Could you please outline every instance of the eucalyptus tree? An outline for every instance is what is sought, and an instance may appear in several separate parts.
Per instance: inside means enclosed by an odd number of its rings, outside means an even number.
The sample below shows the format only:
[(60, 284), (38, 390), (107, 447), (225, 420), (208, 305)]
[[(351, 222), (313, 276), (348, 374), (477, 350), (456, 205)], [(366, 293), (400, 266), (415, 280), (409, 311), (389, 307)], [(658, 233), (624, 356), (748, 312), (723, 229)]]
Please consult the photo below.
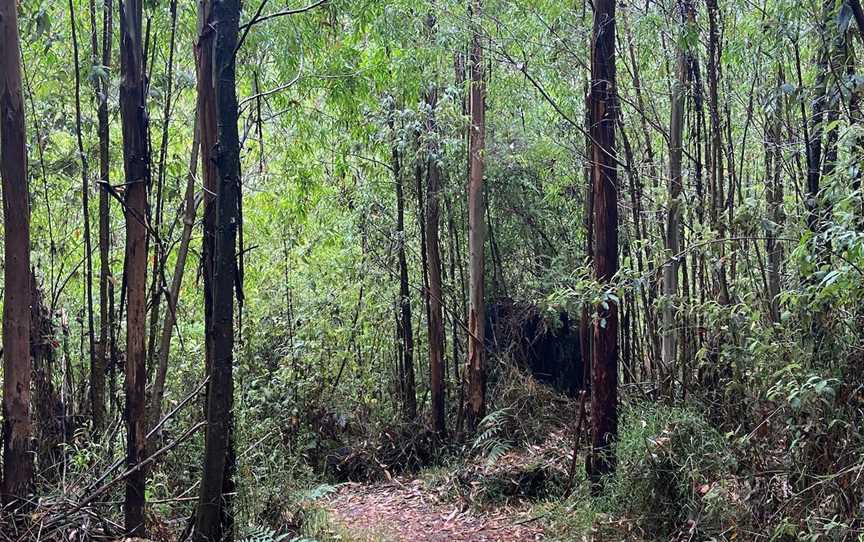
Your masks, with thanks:
[(212, 77), (213, 92), (217, 120), (215, 161), (217, 181), (213, 274), (211, 338), (212, 357), (208, 375), (210, 379), (207, 398), (207, 425), (202, 476), (195, 522), (195, 541), (216, 542), (233, 536), (230, 531), (231, 511), (226, 509), (225, 483), (233, 474), (230, 464), (233, 460), (232, 418), (234, 386), (233, 377), (234, 319), (234, 297), (237, 268), (237, 239), (240, 203), (240, 141), (238, 129), (239, 112), (236, 90), (236, 52), (239, 46), (240, 0), (225, 0), (204, 7), (205, 15), (210, 7), (215, 33), (212, 52), (213, 70), (198, 75)]
[(417, 412), (414, 366), (414, 335), (413, 331), (409, 274), (406, 252), (405, 211), (405, 198), (402, 166), (403, 162), (403, 154), (400, 150), (395, 121), (396, 102), (394, 97), (388, 96), (388, 126), (391, 133), (391, 166), (394, 182), (396, 201), (396, 215), (397, 257), (399, 269), (399, 287), (397, 324), (397, 339), (399, 343), (399, 382), (403, 414), (406, 420), (412, 421), (416, 418)]
[(470, 83), (469, 106), (470, 118), (469, 151), (468, 214), (469, 275), (468, 353), (469, 383), (467, 419), (469, 429), (474, 430), (485, 414), (486, 406), (485, 392), (486, 376), (485, 349), (485, 270), (484, 175), (486, 156), (485, 136), (486, 132), (486, 89), (484, 77), (483, 48), (480, 24), (482, 9), (482, 0), (472, 0), (471, 7), (473, 30), (470, 53)]
[(110, 261), (110, 154), (110, 126), (108, 106), (109, 81), (108, 72), (112, 61), (113, 28), (113, 0), (103, 0), (101, 46), (97, 23), (95, 1), (90, 0), (90, 9), (92, 65), (101, 67), (104, 72), (92, 78), (92, 82), (97, 101), (98, 113), (99, 163), (99, 203), (98, 236), (100, 266), (99, 271), (99, 337), (91, 377), (91, 399), (94, 428), (98, 430), (103, 426), (105, 410), (105, 376), (109, 353), (113, 349), (109, 343), (113, 325), (114, 311), (109, 309), (109, 299), (111, 270)]
[(3, 504), (21, 504), (32, 488), (34, 473), (33, 455), (31, 451), (32, 424), (30, 419), (31, 375), (30, 340), (31, 336), (30, 321), (31, 279), (30, 266), (30, 212), (24, 106), (20, 60), (21, 56), (16, 0), (0, 0), (0, 177), (2, 181), (2, 193), (5, 237), (4, 242), (4, 288), (3, 311), (3, 392), (2, 403), (3, 425), (3, 468), (0, 496)]
[(123, 135), (126, 239), (125, 271), (127, 297), (125, 391), (126, 398), (125, 415), (127, 430), (127, 446), (126, 463), (131, 472), (126, 480), (125, 502), (125, 530), (131, 536), (145, 536), (145, 495), (146, 471), (139, 466), (146, 457), (146, 415), (145, 396), (146, 374), (146, 337), (148, 230), (147, 200), (151, 177), (148, 141), (148, 123), (146, 103), (146, 85), (142, 20), (143, 4), (141, 0), (122, 0), (120, 4), (120, 63), (122, 80), (120, 88), (120, 110)]
[(685, 94), (687, 86), (687, 54), (685, 49), (688, 35), (688, 16), (693, 10), (685, 1), (678, 0), (676, 10), (680, 18), (680, 36), (677, 42), (675, 73), (675, 79), (673, 83), (669, 135), (669, 171), (666, 234), (665, 235), (666, 261), (663, 272), (663, 288), (666, 299), (663, 309), (663, 331), (662, 344), (663, 378), (666, 388), (674, 379), (678, 341), (678, 329), (675, 315), (678, 292), (679, 266), (681, 246), (682, 184), (682, 162), (685, 101)]
[[(438, 91), (437, 74), (433, 72), (424, 97), (426, 110), (426, 169), (427, 173), (425, 219), (424, 230), (427, 261), (428, 289), (427, 293), (429, 308), (427, 321), (430, 376), (431, 414), (433, 430), (442, 435), (446, 432), (445, 413), (444, 331), (442, 310), (443, 296), (439, 223), (440, 219), (441, 175), (441, 153), (439, 139), (440, 135), (436, 115), (438, 104)], [(434, 44), (436, 29), (436, 19), (434, 13), (429, 13), (426, 19), (426, 29), (430, 42)]]
[(594, 3), (592, 56), (591, 61), (591, 83), (588, 99), (589, 121), (591, 146), (589, 160), (591, 184), (593, 195), (594, 248), (593, 258), (595, 278), (607, 289), (603, 300), (596, 309), (597, 315), (593, 324), (591, 369), (592, 373), (591, 417), (592, 449), (587, 474), (596, 485), (615, 468), (615, 446), (618, 428), (618, 299), (611, 289), (618, 267), (618, 188), (615, 131), (617, 119), (615, 27), (616, 0), (599, 0)]

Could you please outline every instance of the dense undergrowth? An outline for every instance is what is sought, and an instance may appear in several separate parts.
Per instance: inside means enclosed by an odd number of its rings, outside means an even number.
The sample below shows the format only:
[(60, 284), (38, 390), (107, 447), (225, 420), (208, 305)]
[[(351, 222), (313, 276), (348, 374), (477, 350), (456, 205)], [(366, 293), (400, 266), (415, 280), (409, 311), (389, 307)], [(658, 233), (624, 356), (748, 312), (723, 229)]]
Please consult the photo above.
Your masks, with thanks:
[[(383, 408), (341, 410), (339, 400), (315, 409), (277, 403), (267, 389), (288, 385), (276, 375), (256, 391), (259, 407), (248, 397), (242, 426), (267, 427), (267, 442), (250, 449), (241, 462), (241, 473), (255, 473), (256, 483), (245, 484), (241, 497), (244, 523), (294, 537), (317, 536), (334, 528), (316, 503), (343, 481), (381, 482), (397, 477), (419, 478), (428, 492), (439, 500), (479, 510), (510, 506), (527, 509), (552, 540), (652, 540), (856, 540), (861, 532), (864, 446), (855, 420), (860, 414), (860, 390), (848, 387), (833, 371), (818, 372), (794, 359), (805, 359), (797, 341), (774, 328), (758, 335), (745, 307), (739, 306), (724, 314), (732, 332), (750, 331), (744, 347), (726, 346), (715, 352), (702, 351), (694, 363), (728, 365), (723, 371), (700, 367), (704, 379), (692, 382), (686, 396), (655, 400), (656, 390), (633, 384), (624, 386), (616, 471), (600, 496), (593, 496), (584, 475), (585, 435), (581, 436), (573, 483), (567, 492), (580, 402), (557, 393), (499, 359), (490, 395), (490, 412), (473, 438), (456, 437), (445, 444), (421, 424), (393, 423), (398, 414)], [(307, 417), (281, 416), (277, 412), (308, 412)]]
[[(581, 439), (572, 488), (567, 493), (580, 402), (557, 393), (499, 359), (490, 395), (490, 412), (473, 438), (457, 438), (446, 444), (421, 425), (391, 422), (399, 414), (382, 408), (339, 411), (339, 401), (317, 409), (275, 404), (266, 389), (287, 384), (276, 377), (261, 385), (259, 410), (250, 404), (243, 425), (268, 426), (268, 444), (251, 449), (240, 467), (258, 478), (241, 497), (245, 522), (295, 536), (314, 531), (307, 523), (328, 524), (315, 503), (342, 481), (385, 481), (398, 476), (421, 479), (427, 491), (440, 500), (480, 510), (508, 506), (524, 508), (544, 526), (549, 539), (660, 540), (856, 540), (861, 532), (864, 450), (859, 429), (861, 390), (842, 383), (849, 363), (816, 372), (810, 364), (794, 361), (808, 358), (794, 337), (776, 329), (760, 329), (745, 306), (735, 306), (723, 314), (731, 332), (750, 335), (713, 351), (702, 350), (694, 362), (702, 379), (692, 381), (685, 397), (655, 399), (656, 390), (634, 384), (623, 387), (616, 473), (600, 496), (593, 496), (584, 475), (585, 434)], [(305, 418), (274, 415), (285, 412), (310, 412)]]
[[(588, 424), (583, 422), (575, 468), (571, 470), (581, 402), (537, 382), (505, 357), (495, 358), (489, 391), (490, 411), (473, 437), (452, 432), (445, 441), (432, 433), (423, 421), (405, 423), (389, 401), (379, 401), (362, 386), (367, 374), (353, 370), (340, 389), (357, 388), (356, 394), (333, 393), (334, 384), (295, 369), (283, 326), (260, 327), (246, 343), (240, 377), (243, 383), (234, 429), (238, 445), (238, 492), (234, 499), (237, 539), (246, 542), (321, 540), (351, 540), (352, 535), (331, 521), (323, 504), (342, 482), (387, 483), (394, 479), (418, 479), (431, 499), (477, 511), (519, 509), (544, 529), (549, 540), (713, 540), (832, 541), (859, 540), (864, 528), (864, 444), (861, 432), (862, 389), (852, 384), (859, 361), (855, 344), (831, 350), (848, 354), (847, 361), (815, 364), (799, 338), (777, 326), (766, 329), (745, 305), (735, 305), (717, 315), (736, 338), (711, 351), (706, 345), (693, 360), (694, 379), (675, 397), (661, 397), (652, 385), (629, 383), (622, 386), (616, 473), (595, 496), (584, 474)], [(160, 440), (173, 448), (151, 468), (150, 522), (152, 540), (175, 540), (188, 524), (188, 506), (195, 493), (200, 434), (172, 445), (181, 434), (171, 427), (192, 425), (198, 414), (192, 406), (180, 409)], [(95, 518), (75, 509), (77, 496), (100, 484), (93, 480), (111, 464), (111, 442), (116, 440), (118, 418), (99, 444), (84, 428), (71, 438), (59, 478), (43, 481), (46, 495), (36, 513), (48, 518), (75, 511), (67, 523), (82, 533), (111, 532), (116, 517)], [(120, 497), (120, 484), (106, 491), (97, 502), (107, 503)]]
[[(590, 263), (592, 187), (586, 181), (585, 129), (594, 2), (490, 0), (474, 22), (464, 1), (329, 0), (288, 18), (270, 16), (307, 2), (243, 2), (247, 31), (257, 6), (264, 18), (236, 53), (242, 128), (243, 215), (237, 290), (233, 439), (236, 446), (235, 539), (251, 542), (348, 539), (321, 505), (346, 480), (372, 484), (417, 477), (431, 496), (469, 510), (521, 508), (555, 540), (856, 541), (864, 531), (864, 209), (861, 163), (864, 149), (859, 23), (853, 1), (620, 2), (616, 58), (619, 272), (611, 285), (599, 284)], [(125, 304), (124, 212), (113, 199), (96, 233), (96, 200), (110, 187), (96, 182), (99, 114), (87, 80), (104, 85), (112, 135), (107, 142), (110, 185), (125, 191), (116, 57), (106, 66), (89, 66), (100, 9), (119, 2), (19, 0), (20, 10), (30, 173), (32, 266), (50, 309), (43, 332), (49, 358), (35, 369), (33, 407), (37, 500), (23, 525), (9, 525), (0, 512), (0, 540), (115, 540), (123, 535)], [(596, 496), (584, 475), (589, 423), (580, 424), (580, 400), (553, 392), (516, 368), (527, 364), (510, 353), (490, 358), (487, 415), (474, 435), (463, 430), (468, 264), (468, 45), (477, 29), (484, 33), (489, 98), (485, 180), (486, 301), (506, 298), (561, 326), (612, 302), (620, 308), (618, 469)], [(199, 494), (204, 446), (205, 305), (200, 210), (179, 300), (164, 396), (165, 423), (151, 443), (157, 454), (147, 466), (147, 535), (156, 542), (176, 541), (187, 529)], [(182, 208), (197, 106), (196, 60), (190, 48), (200, 38), (194, 2), (148, 1), (144, 12), (153, 29), (147, 109), (150, 114), (157, 208), (151, 290), (176, 275)], [(440, 166), (440, 240), (448, 436), (430, 431), (426, 211), (430, 170)], [(399, 334), (400, 249), (406, 253), (418, 417), (408, 422), (400, 409), (406, 342)], [(93, 431), (90, 363), (99, 347), (110, 347), (104, 429)], [(684, 89), (680, 197), (673, 201), (672, 89)], [(90, 339), (95, 300), (109, 306), (110, 346)], [(680, 348), (671, 367), (664, 366), (659, 343), (673, 331)], [(157, 295), (150, 302), (151, 343), (167, 308)], [(667, 236), (676, 207), (682, 243), (671, 259)], [(667, 293), (660, 277), (675, 259), (681, 281)], [(675, 71), (679, 55), (689, 56), (687, 82)], [(690, 3), (693, 19), (680, 25), (677, 11)], [(68, 68), (74, 53), (84, 60), (79, 74)], [(71, 35), (73, 24), (81, 33), (80, 52)], [(428, 22), (435, 20), (438, 38), (429, 39)], [(81, 230), (86, 209), (94, 231)], [(671, 307), (674, 330), (662, 321)], [(426, 102), (436, 88), (437, 106)]]

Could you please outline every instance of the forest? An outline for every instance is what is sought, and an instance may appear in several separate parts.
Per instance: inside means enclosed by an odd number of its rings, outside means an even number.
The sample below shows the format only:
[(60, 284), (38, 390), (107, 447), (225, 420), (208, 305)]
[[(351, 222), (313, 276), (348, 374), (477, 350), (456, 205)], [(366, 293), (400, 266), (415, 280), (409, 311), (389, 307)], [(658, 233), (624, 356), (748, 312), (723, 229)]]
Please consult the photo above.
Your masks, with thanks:
[(864, 73), (857, 60), (864, 48), (864, 8), (854, 0), (0, 0), (0, 179), (2, 183), (2, 457), (0, 461), (0, 542), (675, 541), (864, 541)]

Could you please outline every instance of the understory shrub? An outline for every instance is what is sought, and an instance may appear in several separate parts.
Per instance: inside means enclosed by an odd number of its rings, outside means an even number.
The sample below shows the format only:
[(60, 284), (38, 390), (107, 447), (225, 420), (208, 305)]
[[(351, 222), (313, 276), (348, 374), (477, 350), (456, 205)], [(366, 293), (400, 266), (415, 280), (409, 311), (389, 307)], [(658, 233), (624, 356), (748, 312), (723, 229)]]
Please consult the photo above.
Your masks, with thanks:
[(623, 414), (617, 453), (618, 471), (610, 482), (609, 505), (633, 520), (651, 539), (665, 539), (680, 531), (698, 532), (700, 540), (722, 531), (736, 520), (736, 514), (741, 508), (736, 480), (732, 475), (735, 464), (724, 437), (695, 410), (651, 404), (639, 404), (626, 407)]

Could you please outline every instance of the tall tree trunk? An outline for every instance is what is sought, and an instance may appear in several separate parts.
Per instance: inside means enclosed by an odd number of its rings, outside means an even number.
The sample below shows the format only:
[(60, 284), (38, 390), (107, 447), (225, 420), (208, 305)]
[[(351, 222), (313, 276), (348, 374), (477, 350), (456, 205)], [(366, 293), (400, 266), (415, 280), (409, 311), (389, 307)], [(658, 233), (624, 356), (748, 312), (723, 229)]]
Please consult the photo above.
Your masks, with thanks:
[[(124, 165), (126, 192), (125, 201), (126, 247), (127, 328), (125, 389), (126, 397), (125, 415), (127, 427), (127, 467), (131, 468), (144, 461), (146, 453), (146, 414), (145, 410), (146, 356), (146, 314), (148, 234), (148, 213), (147, 204), (150, 181), (150, 164), (147, 140), (148, 128), (142, 34), (142, 0), (123, 0), (120, 5), (121, 69), (120, 105), (123, 134)], [(144, 537), (145, 472), (139, 468), (127, 478), (125, 497), (125, 528), (128, 535)]]
[(94, 66), (101, 64), (106, 74), (92, 79), (98, 106), (98, 124), (100, 175), (99, 206), (99, 249), (100, 259), (99, 282), (99, 336), (91, 376), (91, 398), (94, 429), (97, 433), (104, 427), (105, 407), (105, 376), (109, 350), (109, 335), (113, 317), (113, 311), (109, 311), (110, 245), (110, 195), (109, 191), (110, 175), (108, 97), (108, 87), (110, 79), (107, 74), (111, 59), (112, 31), (112, 0), (104, 0), (101, 55), (97, 30), (95, 1), (91, 0), (90, 5), (92, 62)]
[(720, 116), (719, 89), (721, 53), (719, 11), (717, 0), (706, 0), (709, 23), (709, 34), (707, 68), (708, 74), (709, 106), (710, 127), (709, 182), (711, 193), (711, 201), (710, 214), (712, 227), (720, 241), (717, 246), (716, 296), (720, 304), (725, 305), (729, 304), (729, 293), (725, 261), (726, 245), (722, 240), (727, 234), (722, 214), (726, 204), (724, 193), (724, 185), (725, 179), (723, 162), (722, 130)]
[(199, 201), (196, 197), (195, 190), (197, 178), (197, 166), (200, 142), (200, 129), (196, 117), (186, 191), (184, 199), (183, 228), (177, 253), (174, 272), (170, 289), (168, 293), (167, 310), (161, 333), (159, 345), (156, 372), (151, 399), (149, 418), (149, 427), (154, 427), (162, 417), (162, 402), (164, 394), (172, 334), (176, 319), (176, 314), (183, 277)]
[(93, 282), (92, 248), (89, 195), (90, 196), (89, 162), (84, 149), (82, 129), (80, 64), (79, 59), (79, 46), (74, 3), (70, 0), (68, 5), (71, 31), (74, 74), (74, 92), (76, 137), (77, 147), (81, 164), (81, 190), (82, 200), (85, 274), (84, 305), (88, 343), (88, 354), (90, 370), (90, 412), (92, 417), (94, 428), (101, 427), (104, 414), (101, 410), (101, 403), (96, 393), (104, 393), (104, 379), (100, 379), (96, 360), (92, 286)]
[(197, 82), (197, 100), (201, 163), (204, 196), (202, 256), (204, 303), (205, 349), (205, 373), (209, 376), (213, 357), (212, 346), (213, 272), (215, 247), (217, 174), (215, 155), (216, 150), (217, 128), (215, 90), (213, 76), (213, 47), (215, 33), (211, 0), (199, 0), (198, 21), (198, 34), (196, 46)]
[[(584, 118), (584, 126), (586, 134), (585, 141), (585, 166), (583, 170), (586, 194), (583, 211), (585, 232), (585, 266), (593, 265), (594, 249), (594, 194), (591, 177), (591, 167), (589, 157), (591, 157), (593, 142), (590, 136), (591, 124), (591, 111), (586, 106)], [(591, 328), (591, 307), (586, 303), (582, 304), (580, 316), (580, 356), (583, 361), (583, 381), (586, 391), (590, 391), (591, 381), (592, 353), (592, 344), (593, 336)], [(584, 89), (584, 97), (587, 103), (589, 96), (587, 81)], [(646, 304), (646, 309), (650, 310), (650, 305)]]
[(240, 199), (240, 147), (238, 129), (238, 106), (236, 94), (235, 55), (238, 42), (240, 11), (240, 0), (224, 0), (213, 4), (213, 16), (216, 33), (213, 51), (213, 72), (218, 123), (216, 161), (218, 180), (214, 273), (212, 340), (213, 354), (207, 404), (207, 426), (204, 463), (195, 528), (195, 540), (199, 542), (217, 542), (231, 536), (230, 529), (226, 524), (229, 514), (223, 513), (226, 508), (224, 490), (226, 479), (231, 476), (230, 467), (226, 477), (226, 469), (233, 460), (232, 447), (233, 372), (234, 320), (234, 291), (237, 269), (236, 249)]
[[(782, 250), (777, 240), (783, 224), (783, 193), (781, 153), (781, 138), (780, 134), (783, 106), (783, 98), (778, 96), (768, 122), (765, 154), (766, 164), (766, 180), (767, 186), (766, 193), (770, 223), (766, 229), (766, 251), (768, 260), (767, 271), (769, 314), (771, 321), (776, 324), (780, 322), (779, 299), (781, 280)], [(778, 89), (784, 82), (782, 67), (778, 67), (777, 83)]]
[[(434, 431), (442, 436), (446, 431), (445, 421), (444, 334), (442, 310), (442, 276), (439, 233), (441, 176), (440, 163), (440, 146), (438, 140), (438, 128), (436, 118), (436, 110), (438, 103), (438, 88), (433, 76), (433, 80), (427, 90), (425, 98), (428, 116), (426, 120), (427, 138), (427, 173), (425, 225), (429, 287), (428, 347), (430, 371), (431, 419)], [(431, 37), (436, 33), (436, 21), (434, 15), (430, 14), (427, 17), (427, 29)], [(434, 44), (434, 38), (429, 40)]]
[(672, 89), (669, 146), (669, 175), (666, 230), (665, 240), (666, 256), (663, 273), (664, 302), (662, 315), (663, 321), (662, 354), (663, 373), (661, 377), (662, 387), (667, 393), (671, 391), (676, 372), (676, 355), (678, 348), (678, 326), (675, 315), (677, 310), (678, 290), (679, 253), (681, 249), (681, 209), (683, 136), (686, 80), (687, 76), (686, 54), (683, 36), (687, 31), (687, 10), (683, 2), (679, 1), (677, 7), (681, 21), (681, 29), (682, 39), (678, 40), (675, 80)]
[(155, 197), (155, 207), (152, 219), (152, 227), (155, 239), (155, 243), (152, 266), (149, 334), (147, 350), (148, 354), (148, 373), (153, 370), (154, 363), (157, 352), (156, 348), (161, 308), (162, 293), (167, 286), (164, 282), (167, 257), (163, 228), (164, 188), (166, 180), (166, 167), (169, 138), (169, 129), (172, 111), (172, 95), (174, 72), (174, 59), (177, 23), (177, 0), (171, 0), (169, 7), (171, 22), (171, 27), (169, 43), (169, 54), (166, 63), (166, 89), (164, 93), (165, 97), (162, 118), (162, 129)]
[(402, 358), (400, 379), (401, 385), (403, 415), (407, 421), (415, 420), (417, 412), (414, 367), (414, 348), (408, 268), (405, 247), (406, 240), (405, 233), (405, 203), (402, 173), (402, 162), (395, 130), (395, 98), (391, 98), (393, 102), (390, 109), (388, 122), (392, 137), (391, 145), (392, 149), (392, 155), (391, 162), (393, 170), (397, 209), (397, 218), (396, 231), (398, 246), (397, 254), (400, 280), (399, 309), (397, 324), (397, 333), (402, 349)]
[[(426, 225), (426, 208), (423, 185), (423, 165), (424, 161), (420, 159), (422, 151), (421, 133), (415, 131), (416, 155), (418, 159), (415, 160), (414, 169), (414, 175), (417, 204), (416, 210), (420, 242), (420, 252), (423, 287), (422, 294), (427, 323), (430, 317), (429, 277), (428, 268)], [(419, 321), (416, 338), (417, 336), (419, 342)]]
[(4, 291), (2, 336), (3, 356), (3, 460), (4, 470), (0, 487), (0, 499), (4, 504), (15, 503), (26, 497), (32, 487), (34, 470), (31, 449), (30, 391), (31, 373), (30, 344), (30, 308), (31, 286), (30, 261), (30, 216), (24, 107), (22, 89), (17, 8), (16, 0), (0, 0), (0, 177), (2, 181), (2, 193), (5, 237), (4, 242)]
[[(592, 184), (594, 196), (594, 262), (596, 278), (603, 284), (611, 287), (611, 282), (618, 270), (618, 248), (617, 167), (615, 140), (615, 129), (617, 110), (616, 96), (615, 41), (615, 0), (596, 0), (594, 6), (592, 65), (592, 79), (588, 105), (591, 117), (592, 152), (590, 159)], [(592, 451), (587, 473), (596, 486), (603, 476), (615, 469), (614, 445), (617, 438), (617, 400), (618, 308), (616, 300), (608, 297), (597, 309), (598, 317), (594, 323), (592, 351), (592, 396), (591, 401)]]
[(484, 249), (485, 239), (483, 183), (485, 160), (485, 132), (486, 94), (480, 25), (483, 0), (472, 0), (472, 21), (475, 25), (470, 54), (470, 85), (469, 106), (471, 119), (469, 139), (470, 166), (468, 192), (469, 234), (469, 283), (468, 350), (469, 386), (466, 419), (469, 430), (474, 431), (485, 414), (485, 382), (486, 378), (485, 353)]
[[(704, 168), (703, 159), (707, 155), (706, 146), (706, 129), (704, 101), (704, 93), (698, 56), (692, 53), (688, 58), (688, 78), (691, 84), (693, 97), (692, 101), (695, 117), (691, 122), (691, 134), (695, 131), (695, 136), (690, 135), (695, 147), (694, 160), (695, 209), (696, 219), (700, 227), (705, 224), (705, 207)], [(704, 304), (707, 287), (705, 255), (703, 251), (693, 251), (692, 259), (693, 277), (693, 298)], [(703, 334), (697, 331), (693, 347), (697, 351), (702, 345)], [(704, 316), (696, 314), (693, 326), (696, 330), (701, 329)]]

